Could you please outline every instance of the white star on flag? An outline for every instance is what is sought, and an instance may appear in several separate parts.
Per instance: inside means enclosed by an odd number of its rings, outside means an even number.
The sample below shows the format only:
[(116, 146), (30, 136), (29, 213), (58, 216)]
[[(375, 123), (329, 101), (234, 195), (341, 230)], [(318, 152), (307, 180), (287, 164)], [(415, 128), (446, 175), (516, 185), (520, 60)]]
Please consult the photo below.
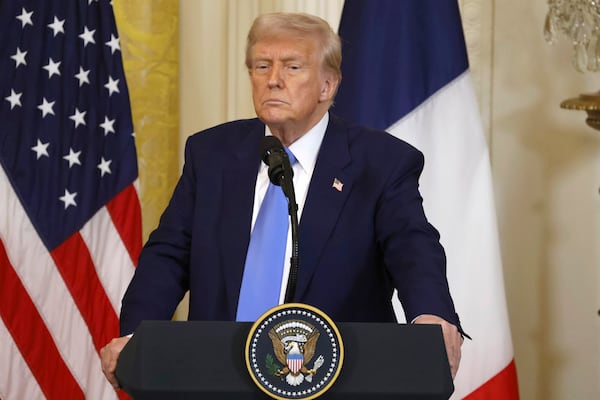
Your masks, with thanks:
[(4, 98), (11, 103), (11, 110), (16, 106), (20, 106), (22, 105), (20, 99), (22, 95), (22, 93), (16, 93), (12, 88), (11, 91), (11, 95), (7, 97)]
[(56, 62), (51, 58), (49, 58), (48, 64), (44, 66), (43, 65), (43, 69), (47, 70), (49, 75), (48, 78), (50, 79), (53, 75), (57, 75), (60, 76), (59, 65), (60, 67), (61, 61)]
[(17, 68), (21, 65), (27, 65), (25, 58), (27, 51), (21, 51), (19, 47), (18, 46), (16, 53), (12, 56), (10, 57), (15, 61), (16, 65), (15, 68)]
[(41, 140), (37, 139), (37, 144), (31, 148), (36, 154), (36, 159), (40, 159), (43, 156), (49, 157), (48, 151), (47, 150), (49, 146), (49, 142), (47, 143), (42, 143)]
[(87, 112), (87, 111), (80, 112), (78, 108), (76, 106), (75, 111), (74, 115), (69, 116), (69, 119), (73, 120), (75, 124), (75, 128), (76, 128), (80, 125), (86, 125), (85, 120), (85, 116)]
[(112, 161), (110, 160), (105, 160), (103, 156), (101, 159), (101, 163), (97, 165), (97, 168), (100, 169), (101, 173), (101, 177), (102, 177), (106, 174), (111, 174), (110, 165)]
[(99, 126), (104, 129), (104, 133), (105, 137), (109, 132), (115, 133), (114, 125), (115, 121), (115, 119), (110, 120), (108, 117), (109, 116), (105, 116), (104, 122), (101, 124)]
[(75, 152), (70, 147), (69, 154), (64, 156), (63, 159), (67, 160), (69, 163), (69, 167), (70, 169), (74, 164), (81, 165), (79, 158), (81, 151)]
[(114, 80), (110, 75), (108, 82), (103, 86), (108, 89), (109, 93), (109, 97), (110, 96), (114, 93), (119, 93), (118, 85), (119, 81), (119, 79)]
[(120, 50), (120, 47), (119, 38), (114, 36), (115, 35), (111, 34), (111, 40), (105, 43), (106, 45), (107, 46), (111, 48), (111, 54), (115, 54), (113, 53), (117, 50)]
[(78, 36), (84, 41), (84, 48), (86, 47), (88, 43), (91, 43), (96, 44), (95, 40), (93, 36), (96, 30), (95, 29), (91, 30), (89, 30), (87, 26), (84, 26), (84, 32)]
[(90, 84), (89, 77), (90, 70), (85, 70), (81, 67), (79, 67), (79, 73), (75, 75), (75, 79), (76, 77), (79, 81), (79, 87), (80, 87), (85, 83)]
[(20, 20), (22, 24), (22, 28), (23, 28), (27, 25), (32, 25), (33, 27), (32, 19), (33, 11), (29, 12), (27, 12), (25, 8), (22, 8), (22, 12), (20, 16), (15, 17)]
[(53, 23), (46, 25), (53, 30), (53, 35), (55, 38), (58, 33), (63, 33), (64, 35), (64, 26), (65, 20), (59, 20), (55, 15)]
[(77, 196), (77, 192), (71, 193), (66, 189), (65, 190), (64, 195), (58, 198), (64, 203), (64, 207), (65, 211), (69, 206), (73, 205), (72, 206), (76, 207), (77, 205), (75, 201), (75, 196)]
[(40, 109), (42, 113), (42, 119), (43, 117), (44, 119), (47, 114), (55, 115), (53, 108), (55, 101), (50, 102), (49, 103), (45, 97), (44, 96), (42, 104), (38, 105), (38, 109)]

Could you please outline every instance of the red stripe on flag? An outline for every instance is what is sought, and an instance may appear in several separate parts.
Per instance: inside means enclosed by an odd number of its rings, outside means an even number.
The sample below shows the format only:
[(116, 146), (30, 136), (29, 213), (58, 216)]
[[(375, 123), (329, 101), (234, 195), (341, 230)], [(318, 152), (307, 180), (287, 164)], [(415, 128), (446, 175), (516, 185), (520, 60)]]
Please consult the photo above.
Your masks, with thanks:
[[(116, 393), (119, 399), (122, 400), (131, 400), (131, 397), (123, 390), (119, 390), (121, 389), (117, 390), (116, 389)], [(1, 398), (0, 400), (2, 400)]]
[(48, 399), (84, 399), (84, 394), (63, 360), (53, 339), (44, 322), (9, 260), (3, 242), (0, 240), (0, 316), (11, 335), (20, 352), (43, 392)]
[(138, 258), (142, 247), (141, 236), (142, 238), (141, 225), (141, 209), (139, 199), (133, 183), (122, 191), (114, 198), (105, 205), (117, 230), (129, 254), (134, 266), (137, 266)]
[(481, 386), (464, 398), (464, 400), (492, 400), (496, 399), (509, 400), (518, 400), (519, 396), (517, 376), (516, 367), (513, 359), (505, 368)]
[(69, 238), (51, 252), (53, 258), (71, 295), (90, 331), (94, 345), (98, 351), (113, 338), (119, 335), (119, 324), (117, 316), (99, 279), (88, 249), (80, 234), (76, 233)]

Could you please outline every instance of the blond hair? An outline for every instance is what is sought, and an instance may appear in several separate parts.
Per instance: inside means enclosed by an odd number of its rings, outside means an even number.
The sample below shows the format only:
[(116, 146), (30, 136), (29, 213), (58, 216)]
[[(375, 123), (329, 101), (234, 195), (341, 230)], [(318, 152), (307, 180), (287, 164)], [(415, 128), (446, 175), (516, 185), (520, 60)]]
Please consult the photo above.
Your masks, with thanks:
[(338, 80), (341, 81), (341, 62), (342, 58), (341, 49), (341, 44), (339, 36), (334, 32), (326, 21), (319, 17), (303, 13), (286, 13), (278, 12), (258, 16), (254, 21), (248, 33), (246, 49), (246, 64), (247, 68), (251, 69), (251, 54), (253, 46), (264, 37), (271, 36), (282, 33), (286, 34), (304, 36), (309, 35), (314, 37), (318, 43), (321, 59), (322, 66), (334, 73)]

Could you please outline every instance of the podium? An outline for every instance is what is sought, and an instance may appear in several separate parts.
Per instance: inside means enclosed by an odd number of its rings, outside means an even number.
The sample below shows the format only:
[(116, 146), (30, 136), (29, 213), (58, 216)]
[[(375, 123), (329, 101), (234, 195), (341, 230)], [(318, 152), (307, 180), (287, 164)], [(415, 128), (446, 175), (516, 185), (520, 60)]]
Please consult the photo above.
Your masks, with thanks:
[[(125, 391), (136, 400), (169, 399), (262, 400), (270, 398), (254, 384), (246, 367), (244, 352), (247, 336), (253, 323), (192, 321), (188, 322), (158, 321), (144, 321), (122, 351), (116, 371), (116, 375)], [(389, 323), (336, 323), (344, 343), (345, 358), (340, 375), (329, 391), (322, 395), (322, 399), (366, 400), (389, 399), (448, 399), (454, 390), (440, 325), (408, 325)]]

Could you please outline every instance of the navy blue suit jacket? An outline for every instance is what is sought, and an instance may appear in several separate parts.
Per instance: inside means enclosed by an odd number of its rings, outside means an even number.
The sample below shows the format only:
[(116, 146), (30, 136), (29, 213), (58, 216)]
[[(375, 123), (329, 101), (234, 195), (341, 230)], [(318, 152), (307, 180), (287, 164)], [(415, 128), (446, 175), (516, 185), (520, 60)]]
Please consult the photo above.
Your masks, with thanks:
[[(437, 231), (426, 221), (418, 188), (418, 180), (423, 167), (423, 155), (410, 145), (386, 133), (350, 125), (332, 115), (319, 152), (299, 225), (300, 263), (295, 300), (321, 309), (336, 321), (395, 321), (391, 300), (393, 289), (397, 289), (408, 321), (421, 314), (435, 314), (459, 326), (445, 275), (445, 255)], [(158, 227), (151, 235), (142, 252), (135, 275), (123, 299), (121, 315), (121, 334), (132, 333), (141, 321), (147, 319), (170, 319), (185, 292), (190, 289), (189, 320), (234, 320), (250, 234), (256, 177), (260, 164), (259, 143), (264, 134), (265, 125), (256, 118), (227, 123), (196, 134), (187, 140), (183, 172)], [(344, 184), (341, 192), (332, 187), (335, 177)]]

